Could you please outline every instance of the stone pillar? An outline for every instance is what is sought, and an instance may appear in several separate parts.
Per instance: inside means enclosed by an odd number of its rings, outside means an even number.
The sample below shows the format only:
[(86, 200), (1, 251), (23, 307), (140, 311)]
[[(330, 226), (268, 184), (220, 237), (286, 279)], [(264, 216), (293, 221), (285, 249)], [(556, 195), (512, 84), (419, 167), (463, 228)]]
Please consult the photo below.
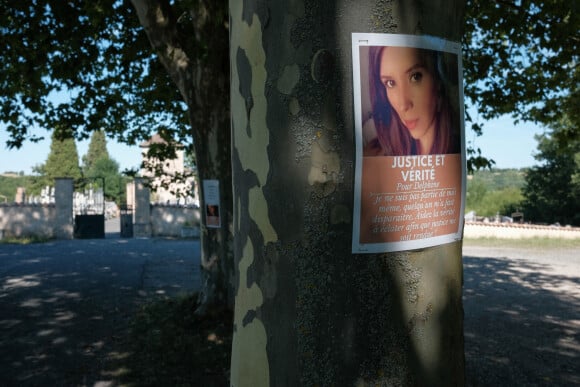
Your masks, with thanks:
[(57, 239), (73, 239), (73, 178), (55, 178), (55, 204), (56, 208), (55, 231), (55, 235)]
[(127, 209), (133, 211), (135, 207), (135, 183), (134, 181), (126, 184), (126, 201)]
[(17, 187), (17, 189), (15, 199), (15, 203), (18, 204), (24, 204), (26, 201), (26, 189), (23, 187)]
[(134, 226), (133, 231), (135, 237), (151, 237), (150, 205), (150, 193), (149, 189), (145, 184), (145, 179), (141, 178), (136, 178), (134, 184)]

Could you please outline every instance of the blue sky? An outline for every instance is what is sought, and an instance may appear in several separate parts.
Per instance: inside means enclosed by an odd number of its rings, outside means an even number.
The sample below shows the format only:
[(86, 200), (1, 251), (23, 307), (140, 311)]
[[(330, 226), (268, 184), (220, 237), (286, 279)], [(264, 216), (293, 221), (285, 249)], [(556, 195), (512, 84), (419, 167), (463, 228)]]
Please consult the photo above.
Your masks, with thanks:
[[(483, 155), (494, 160), (497, 168), (518, 168), (529, 167), (537, 163), (533, 156), (538, 145), (533, 135), (542, 133), (543, 129), (535, 125), (527, 123), (520, 123), (514, 126), (511, 117), (507, 117), (485, 123), (483, 135), (477, 138), (470, 130), (466, 136), (466, 142), (472, 141), (475, 146), (481, 149)], [(0, 173), (8, 171), (23, 172), (27, 174), (32, 174), (32, 167), (45, 162), (50, 150), (50, 132), (45, 135), (46, 139), (39, 143), (26, 142), (19, 150), (8, 150), (5, 145), (8, 135), (4, 129), (0, 129)], [(131, 168), (138, 168), (141, 161), (140, 147), (136, 146), (129, 146), (117, 143), (112, 140), (108, 139), (107, 146), (110, 156), (120, 164), (121, 170)], [(89, 140), (76, 143), (80, 159), (87, 152)]]
[(466, 142), (471, 142), (475, 148), (479, 147), (482, 151), (482, 155), (495, 161), (495, 168), (521, 168), (530, 167), (539, 163), (533, 158), (537, 151), (537, 142), (533, 136), (544, 133), (544, 128), (531, 123), (519, 123), (515, 126), (512, 118), (508, 116), (504, 116), (499, 119), (491, 121), (485, 122), (483, 128), (483, 133), (480, 137), (476, 137), (472, 131), (467, 131), (466, 136)]

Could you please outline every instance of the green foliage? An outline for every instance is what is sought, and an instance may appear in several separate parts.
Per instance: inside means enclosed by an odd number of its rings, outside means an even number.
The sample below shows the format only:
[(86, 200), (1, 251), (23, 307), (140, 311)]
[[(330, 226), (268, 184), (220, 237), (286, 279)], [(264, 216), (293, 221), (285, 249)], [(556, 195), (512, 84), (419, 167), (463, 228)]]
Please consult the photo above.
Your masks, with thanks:
[(6, 237), (2, 239), (0, 239), (0, 244), (14, 244), (25, 245), (39, 243), (45, 243), (51, 240), (52, 239), (40, 236), (28, 236), (26, 237)]
[(92, 133), (87, 153), (83, 158), (83, 167), (84, 177), (88, 179), (94, 179), (93, 182), (99, 188), (104, 181), (104, 192), (106, 200), (113, 201), (120, 205), (126, 202), (125, 188), (128, 178), (123, 178), (119, 172), (119, 163), (110, 158), (106, 145), (106, 140), (104, 132), (99, 130)]
[(32, 168), (33, 172), (33, 176), (31, 176), (31, 180), (30, 191), (27, 190), (27, 194), (32, 195), (38, 195), (44, 187), (49, 186), (54, 186), (54, 180), (52, 180), (47, 176), (45, 168), (45, 164), (39, 164)]
[[(468, 0), (466, 8), (466, 26), (463, 40), (465, 89), (466, 100), (476, 108), (484, 121), (505, 114), (513, 115), (515, 121), (528, 120), (547, 125), (557, 122), (563, 116), (568, 116), (572, 124), (569, 131), (563, 131), (558, 134), (561, 142), (565, 142), (576, 136), (580, 123), (580, 57), (580, 2), (565, 0), (530, 0), (508, 1)], [(476, 133), (481, 133), (481, 125), (467, 117)]]
[(523, 191), (525, 197), (524, 206), (526, 217), (535, 222), (568, 224), (580, 226), (580, 188), (578, 176), (580, 175), (580, 139), (572, 140), (565, 143), (559, 141), (558, 134), (562, 131), (569, 131), (572, 122), (564, 119), (557, 124), (553, 125), (551, 132), (537, 136), (539, 153), (535, 157), (541, 164), (530, 169), (527, 174), (526, 181)]
[(33, 178), (29, 176), (0, 176), (0, 203), (6, 202), (9, 203), (14, 202), (16, 193), (18, 187), (24, 187), (27, 195), (31, 194), (30, 189), (33, 182)]
[(115, 160), (108, 158), (102, 158), (95, 161), (91, 168), (84, 177), (91, 179), (97, 179), (93, 182), (98, 186), (100, 186), (102, 177), (105, 186), (104, 192), (106, 200), (113, 201), (120, 205), (125, 202), (125, 188), (127, 179), (122, 177), (119, 172), (119, 165)]
[(497, 190), (514, 187), (517, 188), (522, 188), (525, 183), (526, 169), (495, 169), (493, 170), (484, 170), (475, 172), (471, 175), (474, 182), (481, 182), (489, 190)]
[(91, 170), (96, 162), (101, 159), (109, 159), (110, 157), (108, 151), (107, 152), (105, 133), (101, 130), (93, 132), (88, 148), (87, 154), (83, 156), (83, 170), (86, 176), (91, 174)]
[(62, 124), (72, 128), (75, 139), (86, 139), (93, 132), (102, 128), (120, 141), (134, 144), (149, 137), (161, 123), (172, 127), (179, 142), (187, 138), (187, 113), (179, 93), (157, 58), (130, 2), (107, 0), (97, 2), (48, 0), (39, 2), (8, 0), (0, 17), (0, 36), (5, 48), (0, 53), (0, 90), (0, 120), (10, 135), (8, 147), (20, 147), (24, 140), (37, 141), (42, 139), (29, 131), (32, 127), (43, 128), (49, 131)]
[(521, 190), (525, 183), (525, 171), (514, 169), (502, 169), (504, 170), (478, 171), (471, 175), (467, 183), (466, 208), (466, 212), (475, 211), (478, 216), (492, 217), (498, 213), (505, 216), (511, 216), (512, 213), (522, 209), (522, 203), (523, 197)]
[(56, 178), (61, 177), (67, 177), (77, 179), (83, 177), (79, 165), (79, 160), (78, 153), (75, 141), (71, 134), (71, 132), (65, 129), (59, 130), (57, 129), (53, 131), (53, 132), (49, 155), (44, 166), (44, 171), (45, 177), (52, 181)]

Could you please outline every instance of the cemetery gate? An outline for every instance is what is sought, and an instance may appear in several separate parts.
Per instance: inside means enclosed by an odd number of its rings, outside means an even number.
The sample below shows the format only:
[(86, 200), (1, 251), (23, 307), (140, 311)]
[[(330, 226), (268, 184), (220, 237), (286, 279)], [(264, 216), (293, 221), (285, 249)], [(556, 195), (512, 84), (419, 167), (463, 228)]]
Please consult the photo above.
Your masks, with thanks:
[(105, 238), (105, 200), (104, 196), (105, 186), (105, 179), (100, 177), (98, 178), (75, 179), (73, 198), (74, 230), (74, 238), (81, 239), (86, 239)]

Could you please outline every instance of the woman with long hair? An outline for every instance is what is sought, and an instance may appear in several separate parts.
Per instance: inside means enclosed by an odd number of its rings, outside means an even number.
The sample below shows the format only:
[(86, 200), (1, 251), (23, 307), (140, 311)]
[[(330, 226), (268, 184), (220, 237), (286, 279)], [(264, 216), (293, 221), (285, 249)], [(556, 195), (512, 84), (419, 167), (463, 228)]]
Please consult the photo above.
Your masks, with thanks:
[(442, 52), (408, 47), (383, 46), (371, 46), (369, 50), (369, 88), (372, 111), (371, 117), (376, 131), (376, 137), (365, 145), (365, 156), (395, 156), (455, 153), (460, 153), (459, 126), (458, 114), (450, 102), (449, 86), (457, 83), (457, 72), (445, 70), (449, 65)]

